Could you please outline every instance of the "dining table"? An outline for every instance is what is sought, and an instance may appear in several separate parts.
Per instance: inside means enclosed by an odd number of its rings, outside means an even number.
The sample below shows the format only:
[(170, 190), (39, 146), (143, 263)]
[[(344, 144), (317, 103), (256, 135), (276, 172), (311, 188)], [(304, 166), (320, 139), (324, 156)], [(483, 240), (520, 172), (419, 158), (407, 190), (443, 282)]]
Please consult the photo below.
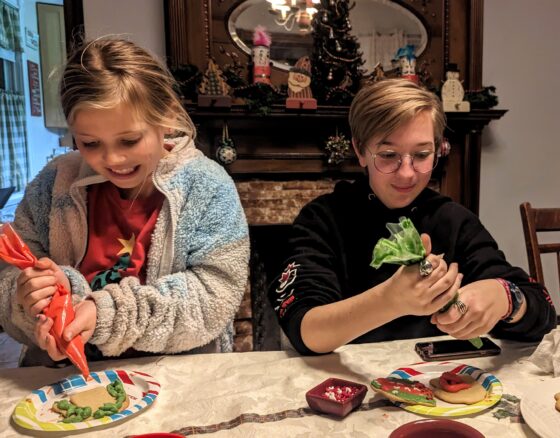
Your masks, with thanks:
[[(414, 348), (417, 342), (448, 338), (438, 337), (363, 344), (348, 344), (326, 355), (302, 356), (293, 350), (211, 354), (151, 356), (131, 359), (90, 362), (90, 371), (119, 370), (138, 371), (149, 375), (160, 384), (157, 396), (150, 406), (126, 419), (103, 426), (69, 433), (47, 432), (25, 429), (14, 423), (12, 415), (17, 404), (34, 390), (64, 379), (77, 371), (74, 367), (57, 368), (35, 367), (0, 369), (0, 436), (7, 438), (25, 435), (54, 437), (72, 435), (103, 437), (123, 437), (156, 432), (172, 432), (186, 436), (205, 435), (214, 437), (387, 437), (400, 425), (427, 417), (409, 412), (392, 404), (371, 389), (370, 382), (377, 377), (385, 377), (397, 368), (422, 362)], [(452, 419), (473, 427), (487, 437), (537, 437), (519, 413), (519, 399), (534, 386), (553, 377), (544, 373), (527, 359), (538, 345), (493, 339), (503, 351), (497, 356), (462, 359), (458, 361), (481, 369), (496, 376), (503, 386), (503, 397), (497, 404), (478, 413)], [(306, 402), (306, 392), (331, 376), (366, 385), (368, 390), (361, 406), (342, 419), (313, 411)]]

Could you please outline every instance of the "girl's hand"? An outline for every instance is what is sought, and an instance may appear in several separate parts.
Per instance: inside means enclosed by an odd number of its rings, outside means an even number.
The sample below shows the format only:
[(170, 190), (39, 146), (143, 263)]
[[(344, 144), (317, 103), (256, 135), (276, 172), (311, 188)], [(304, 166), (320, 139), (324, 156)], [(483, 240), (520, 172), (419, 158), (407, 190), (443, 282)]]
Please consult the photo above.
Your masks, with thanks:
[[(86, 299), (75, 306), (75, 319), (64, 329), (63, 336), (66, 341), (70, 341), (76, 336), (81, 336), (84, 344), (90, 339), (95, 329), (96, 323), (96, 306), (94, 301)], [(54, 337), (49, 333), (53, 325), (53, 320), (43, 315), (39, 315), (35, 328), (35, 336), (37, 345), (42, 349), (47, 351), (50, 357), (55, 361), (63, 360), (66, 356), (57, 347)]]
[(428, 254), (427, 258), (433, 266), (433, 270), (431, 274), (425, 277), (421, 277), (418, 264), (402, 267), (388, 280), (387, 299), (391, 306), (397, 310), (399, 315), (429, 315), (437, 311), (453, 298), (459, 288), (462, 277), (458, 272), (458, 266), (455, 262), (448, 267), (442, 256), (431, 254), (431, 242), (428, 235), (422, 234), (421, 238)]
[(458, 310), (456, 306), (451, 306), (449, 310), (444, 313), (432, 315), (431, 321), (442, 331), (458, 339), (471, 339), (486, 334), (491, 331), (498, 321), (507, 313), (509, 305), (508, 299), (503, 287), (498, 281), (490, 279), (473, 282), (459, 289), (459, 299), (468, 306), (466, 313), (462, 315)]
[(57, 264), (48, 258), (41, 258), (37, 263), (35, 267), (23, 269), (17, 280), (16, 298), (17, 302), (23, 306), (25, 313), (32, 317), (38, 316), (50, 301), (52, 296), (56, 290), (56, 284), (60, 283), (70, 291), (70, 284), (68, 279), (64, 273)]

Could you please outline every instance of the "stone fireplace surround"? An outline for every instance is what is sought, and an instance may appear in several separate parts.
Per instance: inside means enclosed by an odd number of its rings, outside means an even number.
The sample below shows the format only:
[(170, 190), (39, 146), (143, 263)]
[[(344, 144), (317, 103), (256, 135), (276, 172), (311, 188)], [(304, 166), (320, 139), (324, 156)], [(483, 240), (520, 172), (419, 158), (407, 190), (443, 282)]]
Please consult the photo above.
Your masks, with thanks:
[(270, 350), (280, 349), (280, 331), (275, 315), (267, 298), (267, 286), (279, 272), (285, 257), (284, 246), (290, 225), (303, 206), (320, 195), (331, 192), (336, 182), (332, 179), (313, 180), (268, 181), (264, 180), (238, 181), (236, 184), (250, 229), (251, 247), (250, 273), (245, 295), (235, 321), (235, 351)]

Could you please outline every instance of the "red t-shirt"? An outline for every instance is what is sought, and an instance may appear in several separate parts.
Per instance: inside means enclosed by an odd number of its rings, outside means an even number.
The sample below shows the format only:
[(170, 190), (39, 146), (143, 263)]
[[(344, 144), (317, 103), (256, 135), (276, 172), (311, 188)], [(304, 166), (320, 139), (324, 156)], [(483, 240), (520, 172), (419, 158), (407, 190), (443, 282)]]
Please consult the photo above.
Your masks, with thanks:
[(164, 199), (163, 195), (157, 190), (147, 198), (143, 199), (130, 200), (122, 199), (116, 186), (109, 182), (95, 185), (88, 191), (88, 227), (89, 233), (87, 251), (79, 270), (86, 278), (93, 290), (98, 290), (111, 283), (118, 283), (123, 277), (130, 276), (139, 277), (141, 284), (145, 283), (146, 268), (145, 263), (156, 221)]

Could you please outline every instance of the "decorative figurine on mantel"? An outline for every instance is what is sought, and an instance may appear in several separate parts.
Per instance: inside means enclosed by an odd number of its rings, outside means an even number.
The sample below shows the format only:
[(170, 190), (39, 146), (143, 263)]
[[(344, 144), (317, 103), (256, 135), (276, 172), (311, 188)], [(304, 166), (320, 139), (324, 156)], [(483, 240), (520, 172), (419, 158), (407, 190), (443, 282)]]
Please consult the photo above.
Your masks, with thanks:
[(255, 29), (253, 35), (253, 55), (252, 59), (253, 67), (252, 74), (253, 78), (252, 83), (262, 83), (271, 84), (270, 78), (271, 74), (270, 53), (271, 37), (266, 31), (265, 27), (258, 25)]
[(317, 102), (315, 98), (313, 98), (311, 88), (311, 63), (308, 56), (300, 57), (293, 68), (290, 69), (288, 77), (288, 97), (286, 100), (286, 109), (309, 109), (313, 110), (317, 109)]
[(198, 97), (197, 101), (199, 106), (206, 107), (230, 107), (232, 100), (230, 95), (229, 97), (230, 87), (226, 82), (221, 71), (213, 59), (209, 59), (207, 68), (204, 74), (201, 82), (198, 88)]
[(441, 91), (441, 95), (444, 111), (449, 112), (470, 112), (470, 102), (463, 100), (464, 96), (464, 89), (459, 78), (459, 72), (456, 64), (448, 64), (448, 69), (446, 73), (446, 80), (443, 85)]
[(403, 47), (399, 48), (395, 56), (395, 60), (398, 61), (399, 66), (400, 70), (400, 76), (413, 82), (418, 84), (419, 80), (418, 76), (415, 71), (416, 63), (415, 46), (410, 44)]

